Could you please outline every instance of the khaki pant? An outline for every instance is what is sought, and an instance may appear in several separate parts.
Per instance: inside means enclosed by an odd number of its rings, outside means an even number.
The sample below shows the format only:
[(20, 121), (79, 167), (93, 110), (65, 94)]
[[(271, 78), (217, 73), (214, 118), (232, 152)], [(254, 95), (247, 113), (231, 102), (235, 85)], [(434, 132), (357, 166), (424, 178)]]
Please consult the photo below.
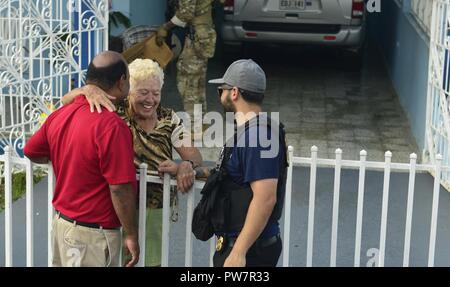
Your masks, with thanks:
[(83, 227), (67, 221), (55, 215), (52, 225), (52, 246), (53, 256), (52, 263), (53, 267), (119, 267), (121, 240), (121, 234), (120, 230), (107, 230)]

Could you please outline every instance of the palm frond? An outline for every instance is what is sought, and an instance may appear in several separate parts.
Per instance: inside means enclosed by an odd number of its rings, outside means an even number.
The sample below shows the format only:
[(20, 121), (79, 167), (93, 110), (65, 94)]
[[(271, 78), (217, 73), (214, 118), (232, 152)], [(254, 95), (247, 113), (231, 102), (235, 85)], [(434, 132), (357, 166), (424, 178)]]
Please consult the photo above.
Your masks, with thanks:
[(115, 27), (118, 27), (119, 24), (121, 24), (127, 28), (131, 27), (131, 20), (121, 12), (117, 11), (114, 11), (109, 13), (110, 20)]

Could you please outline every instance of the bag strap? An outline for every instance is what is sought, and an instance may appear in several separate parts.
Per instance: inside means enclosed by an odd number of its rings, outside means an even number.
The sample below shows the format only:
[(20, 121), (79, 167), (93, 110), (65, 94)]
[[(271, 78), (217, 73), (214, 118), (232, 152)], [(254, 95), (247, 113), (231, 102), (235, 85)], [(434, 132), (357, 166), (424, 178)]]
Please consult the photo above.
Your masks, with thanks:
[(250, 127), (250, 121), (246, 121), (248, 122), (245, 122), (244, 128), (238, 128), (238, 127), (235, 121), (234, 124), (234, 132), (233, 137), (227, 140), (223, 147), (223, 149), (221, 155), (220, 164), (217, 168), (223, 173), (225, 173), (224, 167), (230, 157), (234, 147), (235, 146), (237, 145), (237, 142), (241, 135), (245, 133)]
[[(237, 142), (240, 137), (252, 127), (256, 126), (258, 127), (260, 123), (260, 116), (259, 113), (256, 117), (246, 122), (245, 123), (244, 127), (237, 127), (236, 122), (234, 125), (234, 133), (233, 137), (228, 140), (224, 146), (220, 161), (220, 169), (223, 170), (223, 168), (229, 159), (233, 150), (233, 147), (237, 145)], [(280, 144), (284, 145), (286, 150), (285, 159), (285, 165), (288, 166), (287, 157), (287, 150), (285, 138), (285, 132), (283, 123), (279, 122), (278, 125), (279, 125), (278, 130), (279, 128), (278, 137), (279, 135)], [(272, 121), (270, 117), (265, 118), (265, 123), (268, 128), (272, 128)]]

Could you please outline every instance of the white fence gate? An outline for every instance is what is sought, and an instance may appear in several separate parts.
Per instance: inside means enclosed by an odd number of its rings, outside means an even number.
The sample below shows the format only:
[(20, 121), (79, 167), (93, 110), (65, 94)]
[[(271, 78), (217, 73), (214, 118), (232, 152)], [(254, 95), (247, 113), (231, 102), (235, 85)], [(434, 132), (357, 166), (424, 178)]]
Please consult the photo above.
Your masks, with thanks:
[[(443, 165), (450, 165), (449, 141), (450, 139), (450, 111), (449, 106), (450, 84), (450, 2), (447, 0), (433, 0), (430, 33), (430, 48), (428, 78), (427, 112), (426, 123), (425, 148), (423, 157), (424, 161), (435, 162), (436, 158), (433, 156), (440, 153), (443, 157)], [(450, 173), (445, 171), (442, 175), (442, 184), (450, 191)]]
[[(295, 167), (306, 166), (310, 173), (307, 224), (306, 230), (294, 230), (294, 232), (307, 233), (306, 256), (306, 266), (313, 266), (314, 237), (318, 235), (315, 231), (315, 224), (316, 206), (321, 203), (316, 204), (317, 171), (319, 167), (334, 168), (334, 176), (331, 225), (326, 228), (331, 230), (330, 255), (329, 266), (337, 266), (339, 213), (344, 211), (340, 205), (340, 196), (345, 195), (346, 190), (341, 190), (341, 173), (346, 169), (355, 169), (359, 170), (358, 182), (356, 223), (354, 243), (353, 266), (385, 266), (385, 261), (388, 214), (389, 204), (398, 203), (389, 201), (391, 175), (393, 171), (409, 174), (406, 203), (403, 247), (402, 266), (409, 266), (411, 250), (416, 249), (422, 250), (423, 247), (414, 248), (411, 239), (413, 224), (413, 208), (416, 194), (432, 193), (431, 216), (425, 220), (430, 223), (427, 258), (427, 266), (434, 266), (435, 260), (438, 225), (440, 184), (439, 179), (441, 172), (450, 172), (450, 166), (441, 166), (442, 156), (436, 155), (436, 165), (416, 164), (417, 156), (411, 153), (409, 164), (403, 163), (391, 163), (392, 154), (386, 151), (385, 162), (374, 162), (366, 161), (367, 152), (361, 150), (360, 161), (342, 160), (342, 151), (338, 148), (335, 159), (321, 159), (317, 158), (318, 147), (311, 147), (311, 158), (293, 157), (293, 148), (289, 146), (289, 164), (287, 178), (284, 213), (282, 266), (290, 266), (292, 240), (291, 227), (291, 220), (300, 220), (291, 216), (292, 207), (299, 210), (299, 206), (292, 206), (292, 197), (299, 191), (292, 188), (294, 179), (293, 172)], [(0, 156), (0, 163), (4, 163), (6, 167), (5, 178), (5, 246), (6, 266), (14, 266), (12, 250), (13, 246), (11, 167), (15, 164), (21, 165), (26, 171), (26, 234), (27, 266), (34, 266), (33, 249), (34, 249), (33, 234), (34, 227), (33, 220), (34, 213), (33, 206), (33, 169), (30, 160), (12, 156), (11, 148), (7, 148), (5, 155)], [(382, 206), (380, 214), (376, 215), (380, 222), (380, 230), (377, 247), (371, 248), (375, 258), (371, 264), (362, 262), (361, 255), (363, 216), (365, 211), (364, 198), (367, 187), (365, 182), (367, 170), (378, 170), (384, 173), (382, 192)], [(170, 187), (176, 185), (176, 181), (167, 174), (162, 178), (147, 175), (147, 166), (143, 163), (138, 176), (140, 188), (139, 225), (139, 239), (141, 250), (139, 266), (143, 266), (145, 247), (146, 206), (145, 208), (147, 182), (163, 184), (163, 201), (162, 266), (169, 266), (169, 250), (175, 250), (174, 246), (169, 246), (170, 214)], [(185, 239), (185, 267), (192, 266), (194, 238), (191, 231), (192, 216), (195, 202), (195, 191), (201, 189), (204, 183), (197, 180), (188, 195), (186, 212)], [(416, 173), (432, 172), (436, 175), (432, 190), (416, 190)], [(54, 175), (49, 165), (48, 198), (52, 198), (54, 187)], [(50, 199), (48, 205), (47, 232), (50, 239), (53, 210)], [(215, 245), (215, 240), (211, 238), (209, 263), (212, 267), (212, 256)], [(52, 254), (48, 253), (48, 264), (50, 267)], [(421, 214), (416, 219), (422, 220), (425, 215)], [(444, 221), (448, 222), (448, 218), (443, 217)], [(47, 249), (51, 251), (50, 242)], [(397, 226), (403, 226), (401, 221)], [(180, 245), (180, 240), (175, 243)]]
[(14, 153), (20, 153), (25, 143), (27, 134), (32, 133), (36, 128), (41, 114), (49, 114), (50, 107), (59, 105), (59, 98), (65, 94), (72, 86), (78, 86), (83, 82), (84, 74), (88, 64), (94, 55), (108, 47), (108, 0), (0, 0), (0, 147), (10, 145), (14, 146)]

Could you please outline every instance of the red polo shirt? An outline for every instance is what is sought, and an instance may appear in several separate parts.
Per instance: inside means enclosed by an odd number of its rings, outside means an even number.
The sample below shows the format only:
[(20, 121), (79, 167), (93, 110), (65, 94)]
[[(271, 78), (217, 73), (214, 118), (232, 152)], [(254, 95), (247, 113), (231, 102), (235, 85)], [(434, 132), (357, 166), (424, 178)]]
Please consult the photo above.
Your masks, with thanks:
[(52, 113), (38, 132), (33, 135), (25, 147), (24, 152), (27, 157), (48, 157), (52, 163), (56, 178), (56, 183), (53, 201), (54, 208), (72, 219), (83, 222), (99, 224), (106, 228), (115, 228), (121, 225), (113, 207), (109, 185), (116, 185), (132, 183), (136, 191), (136, 173), (133, 162), (134, 156), (131, 133), (124, 121), (115, 114), (104, 109), (102, 113), (90, 113), (88, 102), (84, 96), (78, 96), (72, 104), (63, 107)]

